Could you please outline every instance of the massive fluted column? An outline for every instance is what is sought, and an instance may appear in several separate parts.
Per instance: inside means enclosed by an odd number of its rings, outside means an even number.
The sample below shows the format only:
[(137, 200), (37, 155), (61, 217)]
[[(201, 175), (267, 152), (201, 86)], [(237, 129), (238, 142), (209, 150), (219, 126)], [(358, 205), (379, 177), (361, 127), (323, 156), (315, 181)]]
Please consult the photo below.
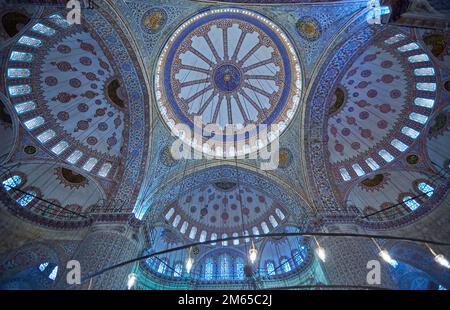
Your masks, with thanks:
[[(80, 262), (82, 278), (99, 271), (107, 267), (136, 257), (140, 254), (142, 246), (138, 233), (127, 224), (121, 225), (112, 225), (103, 224), (99, 225), (95, 225), (81, 242), (72, 259)], [(107, 272), (79, 285), (68, 286), (66, 279), (68, 270), (62, 269), (63, 272), (59, 278), (58, 288), (63, 289), (126, 289), (127, 281), (127, 277), (132, 268), (132, 264), (130, 264)]]
[(367, 280), (367, 275), (374, 267), (368, 268), (368, 261), (375, 260), (379, 262), (381, 284), (372, 286), (376, 287), (393, 288), (393, 283), (389, 274), (389, 266), (378, 255), (379, 251), (376, 246), (371, 240), (365, 239), (334, 237), (325, 237), (320, 239), (320, 245), (325, 249), (327, 254), (326, 261), (323, 266), (330, 285), (370, 286)]

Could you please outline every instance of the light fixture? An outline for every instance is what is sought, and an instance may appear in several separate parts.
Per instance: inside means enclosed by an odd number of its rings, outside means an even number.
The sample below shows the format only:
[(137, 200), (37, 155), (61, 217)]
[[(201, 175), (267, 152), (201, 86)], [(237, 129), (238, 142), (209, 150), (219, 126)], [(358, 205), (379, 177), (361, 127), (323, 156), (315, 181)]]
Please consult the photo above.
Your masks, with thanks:
[(128, 276), (128, 280), (127, 284), (128, 290), (131, 290), (134, 286), (136, 284), (137, 276), (135, 273), (130, 273)]
[(321, 247), (316, 237), (315, 236), (313, 237), (317, 246), (315, 251), (318, 258), (324, 262), (326, 261), (326, 254), (325, 249)]
[(252, 240), (252, 246), (249, 250), (249, 259), (252, 264), (254, 264), (257, 258), (257, 254), (258, 254), (257, 250)]
[(450, 264), (449, 262), (443, 254), (437, 254), (426, 242), (426, 245), (431, 252), (434, 256), (434, 260), (439, 264), (444, 267), (450, 269)]
[(434, 257), (434, 259), (437, 263), (446, 268), (450, 269), (450, 264), (448, 260), (447, 260), (443, 254), (439, 254)]
[(371, 238), (379, 250), (380, 252), (378, 253), (381, 258), (386, 262), (395, 268), (397, 267), (398, 263), (395, 259), (392, 258), (387, 250), (381, 248), (374, 238)]
[(188, 274), (189, 274), (193, 266), (194, 261), (193, 260), (190, 255), (191, 253), (191, 248), (189, 248), (188, 258), (186, 262), (186, 270)]
[(398, 262), (389, 255), (388, 251), (384, 250), (381, 250), (379, 253), (379, 255), (381, 258), (392, 266), (397, 268)]

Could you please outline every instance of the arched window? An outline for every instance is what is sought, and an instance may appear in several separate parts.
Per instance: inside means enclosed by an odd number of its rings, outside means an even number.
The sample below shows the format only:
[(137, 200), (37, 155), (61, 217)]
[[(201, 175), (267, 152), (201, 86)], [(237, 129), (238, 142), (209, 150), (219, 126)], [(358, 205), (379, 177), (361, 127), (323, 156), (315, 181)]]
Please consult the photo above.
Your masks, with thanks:
[(269, 221), (273, 227), (274, 228), (276, 228), (278, 225), (278, 223), (273, 215), (270, 215), (269, 217)]
[(383, 149), (378, 152), (378, 153), (385, 161), (389, 163), (390, 162), (394, 160), (394, 158), (389, 152), (384, 149)]
[(25, 62), (31, 62), (33, 58), (33, 55), (30, 53), (21, 52), (17, 51), (12, 51), (10, 56), (10, 60), (12, 61)]
[(23, 207), (27, 206), (34, 198), (35, 195), (36, 197), (36, 193), (32, 191), (31, 191), (26, 194), (24, 194), (19, 198), (16, 201)]
[(197, 231), (197, 227), (195, 226), (194, 225), (191, 229), (189, 236), (190, 239), (195, 239)]
[[(240, 242), (239, 239), (234, 239), (233, 241), (233, 245), (239, 245)], [(232, 237), (237, 238), (239, 236), (237, 232), (234, 232), (232, 235)]]
[(240, 280), (244, 279), (244, 262), (243, 258), (239, 257), (237, 257), (235, 262), (236, 266), (235, 273), (236, 278)]
[[(228, 245), (228, 241), (227, 240), (223, 240), (225, 241), (222, 241), (222, 246), (226, 246)], [(223, 233), (221, 237), (223, 239), (229, 238), (227, 237), (229, 236), (225, 233)]]
[(412, 139), (416, 139), (419, 135), (420, 133), (417, 131), (409, 127), (406, 126), (402, 128), (401, 132), (405, 135), (411, 137)]
[(160, 261), (157, 272), (161, 274), (164, 274), (166, 272), (167, 268), (167, 259), (164, 259)]
[[(187, 221), (184, 221), (181, 227), (180, 231), (182, 234), (186, 234), (185, 233), (188, 227), (188, 225)], [(178, 214), (177, 217), (179, 216)], [(174, 227), (176, 227), (175, 225)], [(180, 218), (181, 220), (181, 217)], [(176, 218), (175, 219), (176, 221)]]
[(428, 108), (432, 108), (434, 106), (435, 100), (433, 99), (420, 98), (416, 98), (414, 101), (415, 105), (416, 105)]
[(417, 55), (416, 55), (408, 57), (408, 61), (412, 63), (422, 62), (429, 61), (429, 57), (425, 54), (419, 54)]
[(418, 185), (418, 189), (423, 193), (426, 193), (427, 196), (430, 197), (432, 196), (434, 192), (434, 188), (428, 184), (424, 182), (420, 182)]
[(39, 265), (39, 270), (42, 272), (46, 269), (49, 264), (50, 263), (47, 262), (43, 263)]
[(273, 262), (270, 261), (266, 263), (266, 266), (267, 274), (271, 276), (274, 275), (275, 275), (275, 270)]
[(427, 68), (418, 68), (414, 70), (414, 74), (417, 76), (433, 76), (435, 75), (435, 71), (434, 68), (430, 67), (425, 67)]
[(269, 233), (269, 229), (266, 222), (264, 220), (261, 224), (262, 229), (265, 234), (268, 234)]
[(219, 265), (220, 277), (222, 279), (228, 279), (230, 275), (230, 259), (228, 255), (224, 254), (220, 256), (220, 261)]
[(182, 276), (183, 268), (182, 264), (181, 263), (177, 263), (175, 266), (174, 271), (174, 277), (180, 277)]
[(174, 213), (175, 212), (174, 208), (170, 208), (168, 212), (167, 212), (165, 216), (166, 220), (170, 220), (170, 219)]
[(291, 270), (292, 269), (290, 264), (287, 258), (282, 258), (280, 264), (281, 262), (281, 267), (284, 272), (290, 272)]
[(436, 83), (417, 83), (416, 86), (417, 90), (428, 91), (432, 92), (436, 91)]
[(410, 196), (406, 196), (403, 198), (403, 202), (413, 211), (420, 207), (420, 204)]
[(58, 266), (56, 266), (52, 271), (49, 276), (49, 280), (50, 279), (54, 281), (56, 278), (58, 271)]
[(292, 256), (294, 261), (297, 266), (299, 266), (303, 263), (304, 259), (301, 252), (297, 249), (294, 249), (292, 252)]
[(177, 227), (179, 223), (181, 220), (181, 216), (179, 215), (177, 215), (174, 220), (172, 224), (173, 227)]
[(204, 278), (207, 280), (211, 280), (213, 279), (214, 269), (214, 262), (212, 258), (210, 256), (206, 261), (204, 271)]
[(285, 215), (284, 214), (281, 210), (277, 208), (275, 211), (276, 215), (282, 220), (286, 219), (285, 218)]
[(22, 179), (21, 177), (17, 175), (13, 175), (13, 176), (9, 178), (2, 182), (2, 184), (6, 191), (8, 191), (12, 189), (10, 188), (14, 188), (18, 186), (22, 183)]

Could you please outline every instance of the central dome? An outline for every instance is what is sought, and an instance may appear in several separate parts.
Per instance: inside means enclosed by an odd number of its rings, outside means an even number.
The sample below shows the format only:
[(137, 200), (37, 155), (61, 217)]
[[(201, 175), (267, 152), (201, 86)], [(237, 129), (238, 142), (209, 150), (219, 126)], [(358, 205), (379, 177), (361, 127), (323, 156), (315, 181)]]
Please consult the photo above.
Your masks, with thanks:
[[(204, 12), (190, 19), (178, 28), (168, 41), (159, 58), (155, 80), (156, 96), (160, 112), (173, 133), (187, 143), (205, 152), (202, 146), (206, 139), (195, 141), (188, 135), (181, 134), (174, 128), (178, 124), (188, 125), (192, 132), (203, 132), (202, 136), (210, 138), (215, 135), (204, 131), (207, 124), (215, 124), (224, 130), (228, 124), (236, 128), (242, 128), (248, 125), (279, 125), (278, 130), (269, 140), (276, 138), (286, 127), (294, 115), (299, 103), (301, 87), (300, 74), (300, 66), (294, 50), (286, 35), (271, 21), (253, 12), (237, 9), (221, 9)], [(216, 137), (217, 141), (237, 139), (249, 139), (258, 132), (254, 129), (249, 136)], [(243, 153), (254, 151), (259, 147), (250, 145)], [(194, 117), (201, 117), (201, 122), (194, 121)], [(230, 154), (224, 147), (224, 155)], [(218, 150), (210, 150), (216, 155)], [(264, 141), (257, 146), (265, 145)]]

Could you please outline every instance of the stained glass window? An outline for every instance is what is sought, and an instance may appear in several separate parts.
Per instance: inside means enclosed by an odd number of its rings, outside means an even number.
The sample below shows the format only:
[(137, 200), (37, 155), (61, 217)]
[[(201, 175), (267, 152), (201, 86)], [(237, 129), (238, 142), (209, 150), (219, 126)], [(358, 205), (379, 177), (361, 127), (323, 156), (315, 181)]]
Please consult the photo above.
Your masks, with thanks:
[(289, 262), (287, 258), (282, 258), (280, 264), (281, 262), (281, 267), (284, 272), (289, 272), (291, 271), (291, 267)]
[(401, 52), (405, 52), (413, 50), (419, 49), (419, 48), (418, 44), (414, 43), (410, 43), (405, 45), (404, 45), (398, 48), (399, 51)]
[(28, 101), (23, 103), (17, 104), (14, 106), (16, 111), (18, 114), (22, 114), (26, 112), (34, 110), (36, 108), (36, 104), (32, 101)]
[(30, 76), (30, 71), (29, 69), (21, 68), (9, 68), (7, 72), (8, 77), (11, 78), (25, 78)]
[(412, 199), (413, 198), (409, 196), (405, 196), (403, 199), (403, 202), (413, 211), (420, 207), (420, 205), (416, 200)]
[(429, 57), (425, 54), (419, 54), (417, 55), (416, 55), (408, 57), (408, 61), (412, 63), (422, 62), (429, 61)]
[(391, 45), (400, 41), (404, 39), (405, 37), (405, 35), (403, 34), (398, 34), (384, 41), (386, 45)]
[(38, 39), (24, 35), (18, 41), (19, 44), (25, 45), (33, 47), (38, 47), (42, 45), (42, 41)]
[(241, 257), (237, 257), (239, 258), (236, 258), (236, 270), (235, 272), (236, 278), (241, 280), (244, 279), (244, 261)]
[(374, 171), (380, 168), (380, 166), (378, 164), (373, 158), (370, 157), (365, 160), (365, 161), (370, 168), (371, 168), (373, 172)]
[(269, 221), (273, 227), (274, 228), (276, 228), (278, 225), (278, 223), (273, 215), (270, 215), (269, 217)]
[(214, 263), (212, 258), (210, 256), (206, 261), (204, 271), (204, 278), (207, 280), (211, 280), (213, 279), (214, 271)]
[(270, 261), (266, 263), (267, 274), (270, 275), (275, 275), (275, 270), (273, 262), (270, 262)]
[(344, 181), (348, 181), (352, 179), (351, 178), (348, 172), (345, 168), (340, 168), (339, 170), (342, 177)]
[(83, 153), (81, 151), (77, 150), (73, 152), (67, 159), (68, 162), (72, 164), (74, 164), (82, 157)]
[(34, 118), (24, 122), (25, 126), (30, 130), (34, 129), (44, 124), (45, 122), (44, 118), (43, 118), (40, 116)]
[(99, 176), (103, 177), (107, 177), (108, 174), (112, 167), (113, 166), (109, 163), (104, 163), (106, 164), (103, 164), (98, 173)]
[(301, 265), (302, 264), (304, 259), (303, 258), (299, 250), (295, 249), (294, 251), (293, 249), (292, 256), (297, 266)]
[(24, 194), (19, 198), (17, 200), (18, 203), (23, 207), (27, 206), (34, 198), (34, 197), (36, 194), (35, 192), (31, 191), (26, 194)]
[(32, 30), (39, 33), (44, 35), (49, 36), (53, 35), (55, 32), (55, 30), (51, 28), (40, 23), (36, 23), (32, 28)]
[(434, 192), (434, 188), (428, 184), (424, 182), (420, 182), (418, 185), (418, 189), (423, 193), (426, 193), (427, 196), (430, 197), (432, 196)]
[(424, 115), (416, 113), (412, 112), (414, 113), (410, 113), (409, 118), (414, 121), (419, 123), (424, 124), (428, 121), (428, 117)]
[(17, 85), (13, 86), (9, 86), (8, 88), (9, 94), (11, 96), (15, 96), (26, 95), (31, 93), (31, 86), (29, 85)]
[(56, 135), (55, 131), (51, 129), (49, 129), (45, 131), (37, 136), (37, 138), (41, 143), (45, 143), (49, 141), (55, 137)]
[(68, 148), (69, 145), (68, 142), (65, 141), (61, 141), (50, 150), (57, 155), (61, 154), (64, 150)]
[(182, 275), (182, 273), (183, 267), (181, 263), (177, 263), (175, 266), (174, 271), (174, 277), (181, 277)]
[(391, 141), (391, 145), (393, 146), (400, 151), (403, 152), (408, 148), (408, 146), (399, 140), (397, 139), (395, 139)]
[(433, 76), (435, 75), (435, 71), (434, 68), (430, 67), (426, 67), (428, 68), (418, 68), (414, 70), (414, 74), (417, 76)]
[(89, 158), (85, 164), (83, 165), (83, 169), (89, 172), (92, 170), (97, 163), (98, 161), (97, 159), (92, 157), (93, 158)]
[(43, 263), (39, 265), (39, 270), (42, 272), (46, 269), (49, 264), (50, 263), (47, 262)]
[(365, 173), (364, 171), (359, 164), (356, 163), (352, 165), (353, 170), (355, 171), (358, 176), (362, 176), (366, 174)]
[(52, 271), (49, 276), (49, 280), (50, 279), (54, 281), (56, 278), (58, 271), (58, 266), (56, 266)]
[(406, 126), (402, 128), (402, 133), (412, 138), (412, 139), (416, 139), (419, 135), (420, 133), (417, 131), (409, 127)]
[(433, 99), (420, 98), (416, 98), (414, 101), (415, 105), (416, 105), (428, 108), (432, 108), (434, 105), (435, 100)]
[(189, 234), (189, 238), (191, 239), (195, 239), (195, 238), (197, 231), (197, 227), (193, 226), (191, 229), (190, 233)]
[(3, 181), (2, 184), (6, 191), (12, 190), (10, 189), (18, 186), (22, 183), (22, 179), (21, 177), (17, 175), (13, 175), (13, 176)]
[(230, 258), (228, 255), (224, 254), (220, 256), (219, 270), (221, 279), (228, 279), (230, 276)]
[(386, 162), (390, 162), (394, 160), (394, 157), (387, 151), (383, 149), (378, 152), (378, 153)]
[(11, 55), (10, 56), (10, 60), (13, 61), (27, 62), (31, 62), (33, 58), (33, 55), (30, 53), (16, 51), (12, 51)]
[(417, 82), (416, 87), (418, 90), (427, 91), (436, 91), (436, 83), (418, 83)]

